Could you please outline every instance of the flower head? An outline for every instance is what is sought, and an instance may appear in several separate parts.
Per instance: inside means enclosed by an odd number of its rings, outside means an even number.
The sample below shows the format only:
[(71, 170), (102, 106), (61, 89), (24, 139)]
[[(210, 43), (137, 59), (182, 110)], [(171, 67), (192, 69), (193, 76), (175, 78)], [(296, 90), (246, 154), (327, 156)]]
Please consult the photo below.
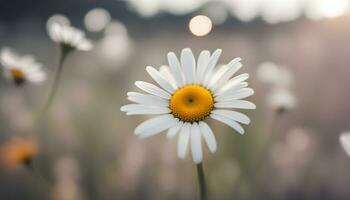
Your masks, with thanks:
[(91, 50), (93, 46), (90, 40), (86, 39), (85, 34), (84, 32), (80, 30), (69, 25), (61, 24), (57, 23), (53, 23), (48, 25), (48, 32), (51, 39), (55, 42), (59, 44), (68, 49), (78, 50), (85, 51)]
[(42, 70), (42, 66), (41, 64), (36, 62), (34, 58), (32, 56), (28, 55), (21, 56), (16, 53), (8, 48), (5, 48), (1, 50), (0, 55), (0, 61), (3, 67), (3, 70), (6, 77), (14, 81), (15, 84), (19, 86), (24, 84), (26, 82), (40, 83), (46, 79), (46, 73)]
[(293, 109), (296, 105), (297, 99), (294, 93), (289, 88), (293, 85), (294, 80), (294, 76), (292, 72), (288, 68), (277, 65), (271, 62), (264, 62), (258, 66), (257, 75), (261, 82), (269, 84), (272, 88), (267, 97), (267, 102), (269, 107), (273, 109), (277, 114), (282, 114)]
[(279, 114), (283, 114), (283, 113), (292, 109), (296, 106), (297, 101), (296, 98), (293, 93), (288, 90), (289, 89), (281, 88), (276, 88), (278, 89), (273, 89), (270, 93), (268, 97), (268, 105)]
[(178, 143), (178, 154), (179, 158), (185, 158), (189, 143), (191, 150), (193, 159), (195, 163), (200, 163), (203, 156), (201, 142), (203, 137), (211, 153), (215, 152), (217, 147), (215, 136), (212, 130), (205, 120), (211, 118), (226, 124), (241, 134), (243, 134), (244, 130), (241, 124), (250, 124), (249, 117), (237, 111), (239, 109), (255, 109), (255, 104), (241, 99), (251, 96), (254, 92), (245, 81), (249, 78), (249, 74), (243, 74), (233, 77), (233, 76), (242, 66), (239, 58), (234, 59), (227, 64), (221, 67), (216, 67), (217, 63), (222, 51), (219, 49), (212, 54), (208, 51), (202, 51), (196, 61), (191, 50), (187, 48), (182, 50), (180, 60), (179, 61), (173, 52), (168, 53), (168, 57), (169, 67), (163, 66), (158, 70), (150, 66), (146, 68), (147, 72), (159, 86), (149, 83), (141, 81), (136, 81), (135, 85), (140, 89), (147, 93), (129, 92), (128, 99), (134, 103), (122, 107), (121, 110), (127, 113), (127, 115), (159, 115), (140, 124), (135, 130), (135, 134), (142, 138), (146, 138), (167, 130), (167, 135), (174, 138), (179, 132)]
[(38, 146), (35, 140), (34, 139), (26, 138), (18, 138), (16, 137), (9, 141), (2, 147), (0, 151), (0, 155), (1, 161), (9, 167), (12, 168), (16, 168), (25, 165), (30, 165), (31, 162), (33, 158), (37, 155), (38, 151)]

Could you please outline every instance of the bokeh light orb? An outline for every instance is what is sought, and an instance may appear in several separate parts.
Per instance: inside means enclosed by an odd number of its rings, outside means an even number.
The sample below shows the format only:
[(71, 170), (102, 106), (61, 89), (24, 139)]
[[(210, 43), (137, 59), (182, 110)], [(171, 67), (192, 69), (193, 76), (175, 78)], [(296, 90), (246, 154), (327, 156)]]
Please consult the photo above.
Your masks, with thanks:
[(324, 16), (328, 18), (333, 18), (338, 17), (344, 14), (345, 14), (349, 7), (349, 1), (347, 0), (323, 0), (322, 3), (321, 8)]
[(193, 35), (201, 37), (206, 35), (210, 33), (212, 29), (212, 22), (210, 18), (206, 16), (202, 15), (197, 15), (190, 20), (189, 24), (189, 28), (191, 32)]
[(315, 20), (319, 20), (325, 18), (334, 18), (339, 17), (346, 14), (349, 10), (350, 2), (349, 0), (312, 0), (314, 1), (309, 1), (308, 4), (306, 11), (306, 16), (311, 19)]
[(102, 38), (98, 45), (99, 58), (103, 61), (105, 67), (110, 67), (111, 69), (118, 70), (128, 59), (131, 51), (132, 45), (131, 39), (128, 34), (128, 31), (125, 25), (121, 21), (114, 20), (105, 28), (104, 33), (104, 38)]
[(84, 19), (85, 28), (91, 32), (99, 32), (103, 30), (109, 24), (111, 20), (111, 16), (109, 12), (106, 10), (102, 8), (97, 8), (90, 10), (86, 15)]
[(112, 21), (105, 29), (105, 34), (108, 35), (126, 35), (124, 36), (128, 35), (128, 33), (127, 29), (124, 24), (120, 22), (115, 20), (116, 21)]

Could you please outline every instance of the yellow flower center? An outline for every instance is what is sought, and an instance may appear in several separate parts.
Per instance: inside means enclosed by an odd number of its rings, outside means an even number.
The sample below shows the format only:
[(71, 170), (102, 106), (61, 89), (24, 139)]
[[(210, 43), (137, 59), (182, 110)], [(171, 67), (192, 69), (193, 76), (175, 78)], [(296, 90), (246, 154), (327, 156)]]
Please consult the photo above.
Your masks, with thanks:
[(200, 121), (207, 117), (213, 109), (214, 104), (214, 100), (211, 92), (207, 89), (201, 86), (193, 85), (188, 85), (176, 91), (172, 96), (170, 100), (170, 105), (169, 105), (173, 115), (183, 121), (188, 122), (193, 122)]
[(14, 68), (10, 70), (11, 75), (16, 79), (23, 79), (24, 78), (24, 74), (21, 70)]

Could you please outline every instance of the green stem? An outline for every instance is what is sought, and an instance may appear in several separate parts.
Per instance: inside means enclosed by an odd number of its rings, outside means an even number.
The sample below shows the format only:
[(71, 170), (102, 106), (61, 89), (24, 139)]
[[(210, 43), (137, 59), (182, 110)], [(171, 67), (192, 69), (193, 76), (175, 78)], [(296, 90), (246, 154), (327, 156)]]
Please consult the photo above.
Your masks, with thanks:
[(205, 177), (203, 166), (203, 164), (201, 163), (196, 165), (197, 167), (197, 173), (199, 185), (200, 193), (200, 199), (203, 200), (207, 200), (207, 193)]
[(62, 46), (61, 49), (61, 54), (59, 60), (58, 67), (56, 70), (56, 71), (53, 83), (47, 100), (45, 103), (43, 108), (40, 113), (38, 117), (38, 121), (40, 121), (40, 119), (50, 109), (50, 107), (52, 104), (57, 91), (60, 79), (62, 74), (62, 70), (64, 65), (64, 62), (66, 58), (70, 51), (70, 50)]

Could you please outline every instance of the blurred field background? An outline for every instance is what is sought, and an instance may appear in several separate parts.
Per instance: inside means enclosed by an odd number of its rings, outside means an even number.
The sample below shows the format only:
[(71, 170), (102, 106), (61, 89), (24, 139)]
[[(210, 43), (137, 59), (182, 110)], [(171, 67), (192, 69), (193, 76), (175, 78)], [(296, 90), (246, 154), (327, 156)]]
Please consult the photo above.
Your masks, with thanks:
[[(33, 0), (29, 1), (11, 0), (2, 0), (0, 4), (0, 47), (11, 47), (22, 53), (34, 55), (48, 73), (48, 80), (39, 86), (28, 85), (18, 89), (9, 80), (0, 79), (0, 147), (5, 146), (13, 137), (30, 138), (38, 148), (38, 153), (32, 162), (32, 168), (0, 166), (0, 199), (8, 200), (41, 199), (68, 200), (157, 199), (198, 199), (195, 165), (191, 161), (189, 154), (185, 162), (178, 159), (176, 153), (176, 140), (168, 140), (163, 134), (146, 140), (139, 140), (133, 133), (135, 126), (146, 118), (141, 116), (127, 117), (119, 108), (127, 103), (126, 92), (136, 90), (133, 84), (137, 80), (151, 81), (145, 71), (146, 64), (156, 67), (166, 64), (166, 55), (169, 50), (179, 54), (182, 48), (189, 47), (198, 55), (201, 50), (223, 48), (222, 64), (229, 62), (233, 57), (242, 57), (244, 66), (240, 72), (248, 72), (251, 76), (249, 83), (256, 93), (251, 99), (257, 105), (257, 109), (247, 113), (252, 119), (251, 125), (246, 127), (246, 133), (243, 137), (218, 122), (212, 122), (218, 142), (218, 151), (214, 154), (205, 153), (204, 161), (210, 196), (214, 199), (226, 200), (237, 199), (350, 199), (350, 160), (341, 148), (338, 139), (340, 133), (349, 129), (350, 109), (349, 77), (350, 49), (350, 0), (304, 0), (282, 1), (263, 0), (247, 1), (239, 0), (193, 1), (111, 0)], [(87, 35), (95, 44), (94, 50), (87, 52), (73, 52), (66, 61), (60, 86), (50, 113), (38, 128), (33, 127), (33, 117), (39, 110), (44, 101), (51, 84), (54, 70), (57, 65), (59, 53), (57, 46), (50, 40), (46, 31), (47, 21), (53, 14), (62, 14), (69, 18), (71, 24), (87, 31)], [(291, 89), (298, 100), (294, 108), (280, 115), (268, 106), (267, 98), (271, 87), (258, 80), (257, 69), (260, 64), (268, 61), (287, 67), (295, 77)], [(214, 23), (210, 34), (198, 38), (189, 30), (188, 23), (195, 15), (207, 15)], [(104, 13), (108, 12), (110, 17), (94, 15), (88, 20), (85, 15), (94, 8), (102, 8)], [(107, 26), (102, 25), (107, 18)], [(97, 32), (93, 29), (102, 26)]]

